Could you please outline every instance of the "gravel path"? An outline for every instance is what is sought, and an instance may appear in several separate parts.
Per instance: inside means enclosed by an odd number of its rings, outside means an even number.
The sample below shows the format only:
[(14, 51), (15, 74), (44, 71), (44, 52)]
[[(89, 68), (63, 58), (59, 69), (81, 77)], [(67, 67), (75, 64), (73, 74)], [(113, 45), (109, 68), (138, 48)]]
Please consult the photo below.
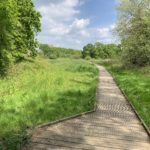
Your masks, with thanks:
[(98, 86), (97, 97), (98, 103), (98, 107), (96, 112), (86, 115), (69, 120), (53, 125), (37, 129), (33, 135), (30, 144), (23, 148), (23, 150), (150, 150), (150, 141), (148, 136), (140, 122), (129, 104), (124, 97), (114, 81), (111, 75), (107, 72), (105, 68), (99, 65), (100, 75), (100, 82)]

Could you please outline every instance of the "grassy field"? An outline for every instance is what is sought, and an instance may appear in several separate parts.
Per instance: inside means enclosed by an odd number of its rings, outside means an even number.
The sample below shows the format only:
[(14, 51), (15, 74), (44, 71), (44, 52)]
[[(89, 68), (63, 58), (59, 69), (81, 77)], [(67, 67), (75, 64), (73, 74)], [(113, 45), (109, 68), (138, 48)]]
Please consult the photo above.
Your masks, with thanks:
[(0, 142), (0, 149), (4, 149), (4, 145), (7, 145), (7, 150), (15, 150), (18, 142), (19, 144), (22, 140), (26, 141), (25, 136), (27, 132), (24, 132), (27, 127), (33, 127), (40, 124), (66, 117), (72, 115), (91, 110), (94, 108), (98, 75), (98, 71), (95, 66), (86, 61), (78, 59), (79, 60), (63, 59), (50, 60), (42, 58), (38, 58), (32, 62), (33, 61), (28, 61), (18, 64), (12, 68), (8, 76), (4, 79), (0, 79), (0, 137), (2, 142)]
[(103, 64), (107, 69), (113, 76), (114, 77), (121, 88), (125, 93), (128, 97), (131, 102), (134, 106), (139, 114), (145, 122), (149, 128), (150, 130), (150, 66), (148, 66), (144, 68), (138, 68), (126, 69), (119, 64), (121, 63), (114, 61), (98, 61), (97, 63)]

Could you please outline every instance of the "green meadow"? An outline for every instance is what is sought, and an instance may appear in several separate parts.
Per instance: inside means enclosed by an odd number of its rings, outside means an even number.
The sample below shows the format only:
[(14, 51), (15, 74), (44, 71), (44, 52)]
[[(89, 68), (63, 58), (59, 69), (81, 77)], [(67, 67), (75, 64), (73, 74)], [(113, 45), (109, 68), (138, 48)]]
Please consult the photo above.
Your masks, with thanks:
[[(80, 0), (68, 0), (56, 1), (50, 0), (46, 2), (41, 0), (36, 1), (30, 0), (0, 0), (0, 150), (20, 150), (22, 146), (28, 142), (32, 133), (37, 126), (92, 110), (95, 108), (96, 98), (96, 92), (98, 81), (99, 72), (95, 64), (103, 65), (111, 74), (119, 86), (124, 92), (140, 116), (150, 130), (150, 0), (118, 0), (117, 4), (115, 0), (96, 2), (91, 0), (91, 2), (87, 1), (81, 4)], [(65, 47), (58, 47), (58, 45), (63, 46)]]
[(85, 60), (77, 59), (59, 59), (51, 60), (39, 57), (38, 56), (35, 60), (25, 61), (21, 63), (14, 65), (9, 72), (8, 76), (3, 79), (0, 79), (0, 133), (0, 137), (5, 144), (12, 150), (13, 144), (15, 148), (18, 142), (19, 143), (26, 139), (26, 129), (45, 123), (73, 115), (88, 111), (95, 109), (94, 108), (96, 97), (96, 91), (98, 76), (98, 71), (94, 65), (90, 63)]

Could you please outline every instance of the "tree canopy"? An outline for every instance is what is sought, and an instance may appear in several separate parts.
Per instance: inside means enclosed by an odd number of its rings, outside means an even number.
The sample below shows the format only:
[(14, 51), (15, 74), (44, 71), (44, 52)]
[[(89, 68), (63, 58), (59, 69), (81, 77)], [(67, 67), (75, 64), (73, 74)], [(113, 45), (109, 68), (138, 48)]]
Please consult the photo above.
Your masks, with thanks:
[(103, 58), (103, 59), (107, 58), (111, 58), (115, 56), (119, 53), (120, 49), (119, 45), (113, 44), (105, 44), (98, 42), (94, 43), (96, 44), (88, 44), (85, 46), (83, 48), (82, 54), (83, 58), (89, 57), (94, 58)]
[(118, 10), (118, 21), (116, 31), (121, 40), (121, 45), (123, 52), (123, 59), (125, 64), (130, 65), (144, 66), (148, 64), (150, 64), (150, 1), (148, 0), (120, 0), (119, 3), (117, 10)]
[(41, 27), (40, 21), (40, 17), (41, 17), (39, 12), (37, 12), (33, 4), (32, 0), (6, 0), (4, 1), (0, 1), (0, 74), (4, 74), (7, 70), (11, 63), (15, 62), (24, 58), (25, 57), (32, 57), (36, 55), (36, 48), (37, 42), (35, 37), (36, 33), (40, 31), (40, 25)]

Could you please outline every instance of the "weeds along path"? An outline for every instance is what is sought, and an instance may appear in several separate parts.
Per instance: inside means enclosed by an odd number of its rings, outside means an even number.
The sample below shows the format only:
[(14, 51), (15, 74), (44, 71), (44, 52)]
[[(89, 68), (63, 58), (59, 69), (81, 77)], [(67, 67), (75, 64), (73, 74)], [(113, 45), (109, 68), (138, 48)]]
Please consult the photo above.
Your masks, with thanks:
[(125, 150), (150, 150), (150, 143), (149, 138), (146, 132), (129, 104), (124, 97), (114, 81), (111, 75), (107, 72), (105, 68), (99, 65), (100, 75), (100, 82), (98, 86), (97, 95), (98, 104), (97, 111), (93, 113), (72, 119), (56, 124), (37, 129), (33, 135), (31, 142), (27, 146), (22, 149), (25, 150), (82, 150), (118, 150), (116, 149)]

